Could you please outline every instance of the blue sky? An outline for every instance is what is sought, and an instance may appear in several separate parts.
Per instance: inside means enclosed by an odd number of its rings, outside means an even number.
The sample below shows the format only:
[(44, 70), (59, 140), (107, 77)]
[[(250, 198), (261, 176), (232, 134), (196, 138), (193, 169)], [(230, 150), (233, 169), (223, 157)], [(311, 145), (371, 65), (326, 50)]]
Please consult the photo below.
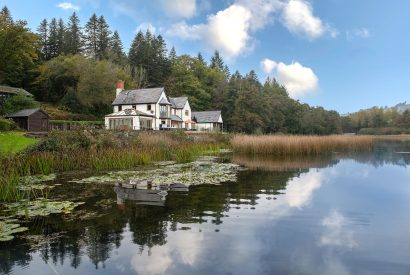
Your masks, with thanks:
[(163, 35), (169, 46), (175, 45), (178, 54), (188, 53), (194, 55), (200, 50), (207, 59), (215, 49), (220, 50), (232, 72), (237, 69), (243, 74), (254, 68), (262, 81), (269, 75), (275, 77), (288, 88), (291, 96), (314, 106), (318, 105), (344, 113), (374, 106), (391, 106), (404, 101), (410, 101), (410, 1), (400, 0), (395, 1), (349, 0), (219, 0), (85, 0), (0, 0), (0, 6), (7, 5), (15, 19), (25, 19), (34, 31), (43, 18), (61, 17), (66, 20), (73, 11), (77, 12), (83, 25), (93, 13), (105, 16), (112, 30), (118, 30), (127, 50), (137, 30), (149, 28), (157, 34)]

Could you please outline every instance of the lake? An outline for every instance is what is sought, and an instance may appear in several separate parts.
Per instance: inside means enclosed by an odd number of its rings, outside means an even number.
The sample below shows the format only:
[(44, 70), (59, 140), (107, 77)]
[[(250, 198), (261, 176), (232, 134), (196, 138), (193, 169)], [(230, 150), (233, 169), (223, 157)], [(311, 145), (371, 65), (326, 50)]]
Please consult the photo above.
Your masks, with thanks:
[[(290, 159), (256, 158), (227, 154), (215, 159), (207, 158), (194, 167), (164, 163), (130, 172), (117, 171), (110, 174), (66, 173), (43, 183), (55, 187), (41, 196), (55, 199), (85, 202), (70, 213), (32, 218), (23, 223), (29, 230), (16, 235), (14, 240), (0, 243), (0, 274), (9, 274), (232, 274), (410, 274), (410, 153), (410, 142), (386, 142), (378, 143), (375, 151), (367, 154), (347, 155), (335, 154), (327, 157)], [(174, 181), (180, 168), (183, 172), (180, 177), (192, 184), (165, 186), (160, 182)], [(155, 172), (160, 181), (152, 185), (134, 179)], [(218, 184), (218, 176), (227, 182)], [(191, 169), (196, 169), (189, 179)]]

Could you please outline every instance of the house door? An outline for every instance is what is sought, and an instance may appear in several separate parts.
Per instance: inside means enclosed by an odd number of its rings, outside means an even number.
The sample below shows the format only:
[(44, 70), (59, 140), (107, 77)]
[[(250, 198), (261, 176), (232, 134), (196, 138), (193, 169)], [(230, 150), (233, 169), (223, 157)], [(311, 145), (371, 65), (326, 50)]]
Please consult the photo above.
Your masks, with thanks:
[(48, 131), (48, 120), (46, 118), (42, 118), (41, 123), (41, 130), (44, 131)]

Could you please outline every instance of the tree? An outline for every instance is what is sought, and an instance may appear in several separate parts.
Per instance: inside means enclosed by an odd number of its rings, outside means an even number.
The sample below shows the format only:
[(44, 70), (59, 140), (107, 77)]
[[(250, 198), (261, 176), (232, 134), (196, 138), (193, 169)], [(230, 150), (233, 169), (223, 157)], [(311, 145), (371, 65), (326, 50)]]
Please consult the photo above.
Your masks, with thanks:
[(65, 26), (64, 22), (61, 18), (58, 20), (57, 33), (57, 53), (58, 55), (62, 54), (66, 52), (65, 41)]
[(12, 96), (5, 101), (1, 107), (0, 105), (0, 113), (3, 115), (10, 114), (18, 111), (24, 109), (30, 109), (35, 108), (39, 106), (39, 103), (36, 101), (31, 97), (29, 97), (22, 93), (18, 93), (17, 95)]
[(37, 29), (38, 34), (40, 38), (41, 47), (40, 50), (41, 54), (41, 58), (44, 60), (48, 60), (49, 59), (48, 40), (48, 23), (46, 19), (42, 19), (44, 20), (42, 21)]
[(50, 20), (49, 31), (48, 45), (49, 57), (50, 59), (58, 56), (59, 54), (58, 43), (58, 27), (56, 18), (52, 18), (51, 22)]
[(206, 65), (206, 62), (201, 53), (200, 51), (197, 56), (197, 59), (204, 65)]
[(78, 54), (82, 52), (82, 36), (79, 19), (75, 12), (73, 12), (73, 13), (69, 18), (67, 25), (65, 39), (65, 52), (68, 54)]
[(14, 22), (7, 8), (5, 6), (0, 13), (0, 83), (19, 87), (23, 87), (31, 69), (34, 67), (34, 63), (38, 58), (38, 54), (40, 51), (40, 42), (38, 36), (30, 31), (26, 26), (27, 22), (20, 20)]
[(219, 53), (220, 52), (216, 50), (214, 53), (214, 54), (211, 59), (210, 69), (211, 68), (216, 69), (220, 71), (223, 71), (224, 69), (224, 63), (222, 58)]
[(110, 44), (110, 38), (111, 32), (108, 25), (105, 20), (106, 19), (102, 16), (101, 15), (98, 19), (97, 24), (97, 44), (96, 57), (100, 60), (105, 59), (107, 58)]
[(170, 51), (168, 58), (172, 64), (176, 59), (177, 57), (177, 54), (174, 46), (173, 46)]
[(110, 60), (119, 65), (124, 65), (126, 57), (123, 51), (123, 45), (118, 32), (116, 31), (114, 31), (110, 44)]
[(90, 18), (88, 22), (86, 23), (85, 28), (84, 42), (85, 46), (85, 51), (88, 57), (89, 56), (95, 58), (97, 58), (99, 53), (99, 36), (98, 38), (99, 32), (99, 26), (98, 19), (95, 13), (90, 17)]

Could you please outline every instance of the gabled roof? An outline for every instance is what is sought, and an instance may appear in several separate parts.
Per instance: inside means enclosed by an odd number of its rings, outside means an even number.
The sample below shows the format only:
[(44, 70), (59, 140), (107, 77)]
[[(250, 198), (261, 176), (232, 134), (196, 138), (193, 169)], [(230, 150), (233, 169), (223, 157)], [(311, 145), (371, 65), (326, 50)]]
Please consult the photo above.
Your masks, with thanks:
[(176, 115), (170, 115), (171, 121), (183, 122), (182, 118)]
[(16, 94), (21, 93), (27, 96), (33, 97), (33, 95), (25, 90), (21, 88), (17, 88), (13, 87), (0, 85), (0, 93)]
[(188, 97), (170, 97), (169, 99), (171, 103), (173, 108), (178, 109), (183, 109), (185, 105), (188, 100)]
[(161, 95), (164, 91), (164, 87), (159, 87), (161, 88), (152, 88), (132, 90), (125, 90), (120, 93), (115, 99), (112, 104), (113, 105), (123, 105), (142, 104), (157, 103), (160, 98)]
[(219, 119), (221, 115), (221, 111), (204, 111), (200, 112), (192, 112), (192, 119), (196, 121), (198, 123), (215, 123), (219, 122)]
[(162, 98), (159, 103), (161, 105), (172, 105), (166, 98)]
[(125, 116), (139, 116), (154, 117), (154, 115), (150, 114), (140, 111), (133, 109), (127, 109), (114, 113), (106, 115), (106, 117), (110, 117)]
[(41, 111), (43, 113), (48, 116), (48, 114), (43, 111), (39, 108), (34, 108), (36, 109), (27, 109), (21, 110), (17, 112), (6, 116), (8, 118), (26, 117), (28, 117), (37, 112), (37, 111)]

